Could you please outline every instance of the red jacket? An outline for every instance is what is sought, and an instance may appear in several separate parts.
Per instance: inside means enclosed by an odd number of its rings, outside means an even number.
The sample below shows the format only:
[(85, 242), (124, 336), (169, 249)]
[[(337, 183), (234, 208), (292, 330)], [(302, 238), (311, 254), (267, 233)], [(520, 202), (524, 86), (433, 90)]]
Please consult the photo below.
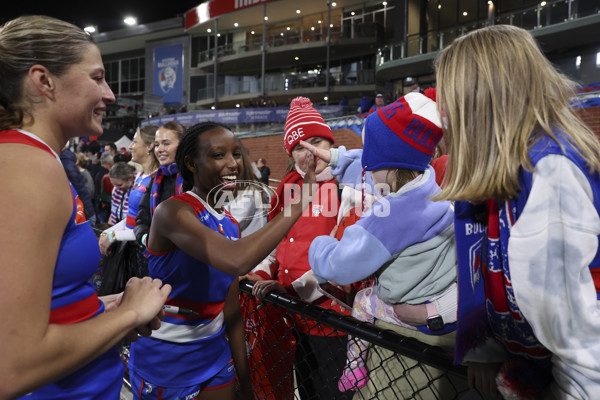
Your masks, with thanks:
[[(271, 265), (271, 278), (260, 272), (256, 272), (267, 279), (276, 279), (287, 289), (288, 293), (297, 294), (291, 284), (301, 277), (311, 269), (308, 259), (308, 251), (311, 243), (314, 238), (321, 235), (329, 235), (337, 223), (337, 215), (339, 208), (338, 188), (334, 180), (324, 182), (320, 182), (318, 190), (314, 196), (311, 205), (304, 211), (302, 215), (282, 240), (277, 247), (275, 255), (277, 262)], [(296, 328), (301, 332), (319, 336), (326, 336), (331, 334), (335, 331), (327, 326), (316, 327), (317, 323), (302, 316), (295, 316)], [(325, 308), (329, 308), (347, 315), (352, 314), (337, 304), (332, 305), (332, 301), (323, 296), (312, 303)], [(302, 180), (285, 178), (280, 184), (290, 183), (302, 184)], [(279, 199), (286, 199), (290, 197), (284, 194), (282, 187), (278, 187)], [(291, 174), (298, 174), (294, 170)]]

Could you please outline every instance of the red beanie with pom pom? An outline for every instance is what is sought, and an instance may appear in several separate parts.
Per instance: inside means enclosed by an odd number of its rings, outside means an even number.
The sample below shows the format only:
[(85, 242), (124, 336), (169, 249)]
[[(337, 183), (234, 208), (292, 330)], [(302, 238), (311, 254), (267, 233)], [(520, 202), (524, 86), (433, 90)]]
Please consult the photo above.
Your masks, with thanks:
[(298, 97), (293, 99), (290, 105), (290, 110), (287, 116), (284, 131), (284, 148), (290, 157), (293, 148), (298, 144), (300, 140), (305, 140), (311, 137), (322, 137), (334, 143), (334, 139), (330, 128), (316, 109), (312, 108), (312, 102), (307, 97)]

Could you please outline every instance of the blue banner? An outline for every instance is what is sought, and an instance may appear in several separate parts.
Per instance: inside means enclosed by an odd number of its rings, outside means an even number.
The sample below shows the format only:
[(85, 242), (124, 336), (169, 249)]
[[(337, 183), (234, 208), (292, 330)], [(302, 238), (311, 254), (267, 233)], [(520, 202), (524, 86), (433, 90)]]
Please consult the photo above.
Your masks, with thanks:
[[(185, 126), (190, 126), (203, 121), (213, 121), (231, 125), (240, 124), (263, 123), (285, 123), (286, 118), (289, 111), (289, 107), (272, 107), (270, 108), (242, 108), (215, 110), (203, 110), (177, 114), (171, 114), (153, 118), (142, 121), (141, 125), (154, 124), (159, 126), (170, 121), (175, 121), (180, 123)], [(329, 124), (333, 129), (338, 128), (348, 128), (354, 130), (357, 134), (361, 134), (363, 119), (353, 116), (331, 121), (327, 121), (328, 119), (337, 118), (344, 116), (344, 107), (337, 105), (333, 106), (316, 106), (315, 108)]]
[(178, 44), (154, 48), (154, 60), (153, 64), (154, 70), (154, 90), (153, 95), (162, 96), (165, 105), (182, 103), (183, 87), (183, 44)]

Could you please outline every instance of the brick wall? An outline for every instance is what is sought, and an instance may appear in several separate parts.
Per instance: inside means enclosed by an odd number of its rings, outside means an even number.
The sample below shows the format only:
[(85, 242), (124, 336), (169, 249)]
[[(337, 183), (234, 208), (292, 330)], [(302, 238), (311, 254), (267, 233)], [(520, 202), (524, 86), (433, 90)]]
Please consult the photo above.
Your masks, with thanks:
[[(265, 158), (267, 165), (271, 170), (271, 174), (270, 178), (280, 180), (287, 167), (289, 158), (283, 147), (283, 135), (275, 135), (271, 136), (267, 136), (242, 139), (242, 143), (250, 150), (250, 158), (255, 161), (259, 158)], [(353, 149), (362, 148), (362, 142), (361, 137), (351, 130), (347, 129), (332, 130), (335, 141), (335, 147), (343, 145), (348, 149)]]
[[(271, 170), (271, 179), (276, 179), (280, 181), (287, 166), (289, 157), (283, 148), (283, 135), (267, 136), (243, 139), (242, 142), (250, 151), (250, 158), (255, 161), (259, 158), (263, 158), (267, 160), (267, 164)], [(336, 146), (344, 145), (348, 149), (362, 148), (362, 140), (356, 133), (348, 129), (333, 130)], [(600, 107), (589, 107), (575, 110), (590, 128), (594, 132), (600, 137)]]
[(600, 137), (600, 107), (589, 107), (587, 108), (581, 108), (576, 110), (579, 115), (594, 133)]

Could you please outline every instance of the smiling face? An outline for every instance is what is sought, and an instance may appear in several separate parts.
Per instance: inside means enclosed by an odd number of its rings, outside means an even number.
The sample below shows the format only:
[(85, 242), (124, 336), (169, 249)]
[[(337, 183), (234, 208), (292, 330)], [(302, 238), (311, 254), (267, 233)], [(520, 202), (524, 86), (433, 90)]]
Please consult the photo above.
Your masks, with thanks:
[(115, 102), (115, 97), (105, 80), (105, 72), (100, 53), (96, 45), (90, 44), (85, 47), (81, 62), (70, 67), (68, 71), (59, 77), (54, 77), (57, 83), (56, 90), (56, 103), (59, 108), (57, 121), (67, 136), (99, 136), (103, 133), (102, 121), (106, 111), (106, 105)]
[(154, 148), (155, 154), (161, 166), (167, 166), (175, 162), (175, 157), (177, 149), (179, 142), (179, 138), (176, 132), (160, 127), (157, 132), (155, 138)]
[(198, 142), (198, 149), (196, 157), (188, 161), (195, 167), (194, 176), (194, 183), (198, 195), (214, 206), (212, 199), (208, 199), (208, 193), (215, 188), (224, 189), (230, 191), (235, 190), (237, 178), (243, 173), (242, 147), (239, 141), (232, 132), (222, 127), (217, 127), (201, 133)]
[[(299, 144), (293, 148), (292, 153), (292, 157), (296, 165), (304, 172), (306, 172), (306, 167), (307, 157), (311, 153)], [(326, 139), (316, 136), (314, 136), (307, 139), (306, 142), (318, 148), (329, 150), (331, 147), (331, 142)], [(317, 158), (315, 169), (315, 174), (319, 174), (321, 172), (327, 167), (328, 163), (322, 160)]]
[(144, 164), (144, 163), (150, 155), (149, 156), (149, 152), (153, 150), (154, 145), (153, 143), (146, 145), (141, 138), (139, 129), (137, 129), (132, 141), (132, 143), (128, 146), (132, 156), (131, 160), (140, 164)]

